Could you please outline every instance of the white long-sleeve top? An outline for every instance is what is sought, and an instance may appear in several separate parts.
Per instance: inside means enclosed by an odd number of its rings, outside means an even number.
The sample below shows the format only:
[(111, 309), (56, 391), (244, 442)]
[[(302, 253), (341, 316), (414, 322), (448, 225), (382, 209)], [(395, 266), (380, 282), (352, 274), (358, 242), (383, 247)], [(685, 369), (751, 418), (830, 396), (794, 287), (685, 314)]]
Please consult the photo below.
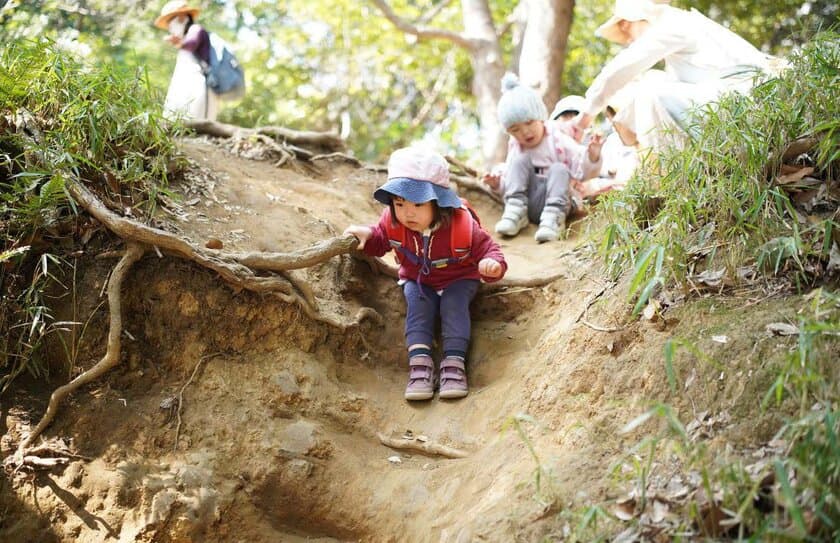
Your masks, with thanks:
[(687, 11), (663, 5), (661, 14), (651, 22), (648, 29), (638, 38), (606, 64), (587, 91), (584, 111), (593, 116), (601, 112), (615, 93), (640, 74), (651, 68), (658, 62), (664, 60), (666, 72), (680, 82), (696, 84), (711, 83), (729, 77), (740, 75), (748, 77), (757, 70), (766, 70), (770, 59), (744, 39), (695, 10)]

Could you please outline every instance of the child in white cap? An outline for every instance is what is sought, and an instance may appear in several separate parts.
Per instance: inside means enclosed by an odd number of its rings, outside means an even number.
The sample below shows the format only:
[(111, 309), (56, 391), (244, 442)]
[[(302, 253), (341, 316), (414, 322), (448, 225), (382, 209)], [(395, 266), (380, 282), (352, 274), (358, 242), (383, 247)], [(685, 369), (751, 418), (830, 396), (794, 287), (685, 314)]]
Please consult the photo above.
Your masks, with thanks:
[(556, 240), (564, 230), (567, 216), (572, 206), (570, 186), (572, 179), (583, 180), (597, 175), (600, 168), (601, 139), (596, 135), (586, 148), (576, 142), (567, 132), (567, 124), (559, 120), (549, 120), (545, 104), (533, 89), (521, 85), (514, 74), (506, 74), (502, 81), (503, 93), (497, 108), (499, 120), (510, 136), (504, 172), (496, 172), (484, 177), (485, 182), (502, 193), (505, 204), (501, 220), (495, 225), (495, 232), (505, 236), (514, 236), (530, 222), (539, 225), (534, 238), (539, 242)]
[(448, 162), (438, 154), (420, 147), (398, 149), (391, 155), (388, 165), (388, 181), (374, 192), (374, 198), (386, 206), (377, 224), (369, 226), (350, 225), (344, 232), (359, 239), (359, 249), (371, 256), (382, 256), (393, 248), (400, 264), (399, 277), (407, 304), (405, 330), (409, 361), (409, 378), (405, 393), (406, 400), (427, 400), (434, 396), (434, 364), (431, 350), (437, 317), (441, 319), (443, 359), (440, 363), (439, 396), (448, 400), (468, 395), (465, 361), (471, 333), (469, 306), (481, 281), (491, 282), (501, 279), (508, 268), (501, 250), (450, 186)]

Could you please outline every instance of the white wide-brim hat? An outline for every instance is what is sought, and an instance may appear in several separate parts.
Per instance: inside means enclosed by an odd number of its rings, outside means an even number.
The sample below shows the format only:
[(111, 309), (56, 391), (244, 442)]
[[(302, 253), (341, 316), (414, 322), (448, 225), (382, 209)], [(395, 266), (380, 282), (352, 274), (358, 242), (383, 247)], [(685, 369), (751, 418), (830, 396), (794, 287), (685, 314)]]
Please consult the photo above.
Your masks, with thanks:
[(555, 120), (565, 113), (573, 112), (577, 114), (583, 111), (586, 101), (584, 97), (577, 95), (568, 95), (557, 102), (554, 109), (548, 118)]
[(630, 22), (645, 20), (652, 21), (660, 14), (663, 6), (659, 5), (668, 3), (671, 0), (616, 0), (614, 11), (613, 15), (595, 31), (595, 35), (620, 44), (626, 44), (628, 36), (618, 28), (619, 21), (625, 20)]
[(190, 6), (186, 1), (180, 0), (174, 0), (166, 3), (162, 8), (160, 16), (157, 17), (154, 23), (155, 26), (161, 29), (166, 30), (171, 19), (179, 15), (191, 15), (194, 19), (200, 11), (200, 9)]

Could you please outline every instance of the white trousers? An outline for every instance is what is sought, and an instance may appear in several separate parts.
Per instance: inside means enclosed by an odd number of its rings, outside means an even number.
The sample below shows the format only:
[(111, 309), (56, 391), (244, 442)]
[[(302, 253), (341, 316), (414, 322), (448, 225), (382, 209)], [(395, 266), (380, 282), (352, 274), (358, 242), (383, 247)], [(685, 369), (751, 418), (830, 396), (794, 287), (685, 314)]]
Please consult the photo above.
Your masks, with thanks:
[(689, 112), (693, 108), (714, 102), (723, 93), (729, 90), (747, 91), (751, 84), (751, 78), (714, 79), (697, 83), (686, 83), (678, 81), (668, 74), (658, 70), (650, 70), (623, 88), (609, 104), (616, 110), (614, 121), (634, 130), (641, 149), (651, 148), (657, 151), (671, 144), (681, 145), (690, 126)]

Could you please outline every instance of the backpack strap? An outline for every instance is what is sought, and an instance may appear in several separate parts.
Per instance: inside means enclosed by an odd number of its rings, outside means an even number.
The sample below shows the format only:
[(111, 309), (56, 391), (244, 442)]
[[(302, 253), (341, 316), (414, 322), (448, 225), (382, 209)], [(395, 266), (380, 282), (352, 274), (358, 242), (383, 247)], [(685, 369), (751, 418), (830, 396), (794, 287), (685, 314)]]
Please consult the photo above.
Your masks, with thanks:
[(412, 263), (417, 264), (420, 262), (420, 258), (405, 246), (409, 237), (406, 228), (392, 217), (390, 207), (386, 207), (383, 212), (382, 216), (388, 240), (391, 247), (395, 252), (395, 256), (398, 264), (402, 264), (403, 258), (408, 258)]
[(473, 229), (473, 222), (478, 222), (478, 217), (470, 204), (464, 199), (462, 199), (462, 207), (454, 210), (450, 227), (450, 246), (451, 254), (449, 258), (432, 261), (432, 267), (441, 268), (453, 264), (465, 264), (471, 262), (471, 253)]
[[(430, 267), (441, 268), (455, 264), (465, 264), (471, 262), (471, 251), (473, 235), (473, 222), (480, 222), (475, 211), (467, 201), (462, 198), (462, 207), (454, 210), (450, 226), (450, 257), (429, 261)], [(389, 207), (385, 207), (383, 215), (386, 233), (391, 247), (395, 252), (397, 261), (400, 265), (406, 258), (415, 265), (421, 264), (421, 258), (406, 246), (409, 238), (408, 229), (393, 219)]]

